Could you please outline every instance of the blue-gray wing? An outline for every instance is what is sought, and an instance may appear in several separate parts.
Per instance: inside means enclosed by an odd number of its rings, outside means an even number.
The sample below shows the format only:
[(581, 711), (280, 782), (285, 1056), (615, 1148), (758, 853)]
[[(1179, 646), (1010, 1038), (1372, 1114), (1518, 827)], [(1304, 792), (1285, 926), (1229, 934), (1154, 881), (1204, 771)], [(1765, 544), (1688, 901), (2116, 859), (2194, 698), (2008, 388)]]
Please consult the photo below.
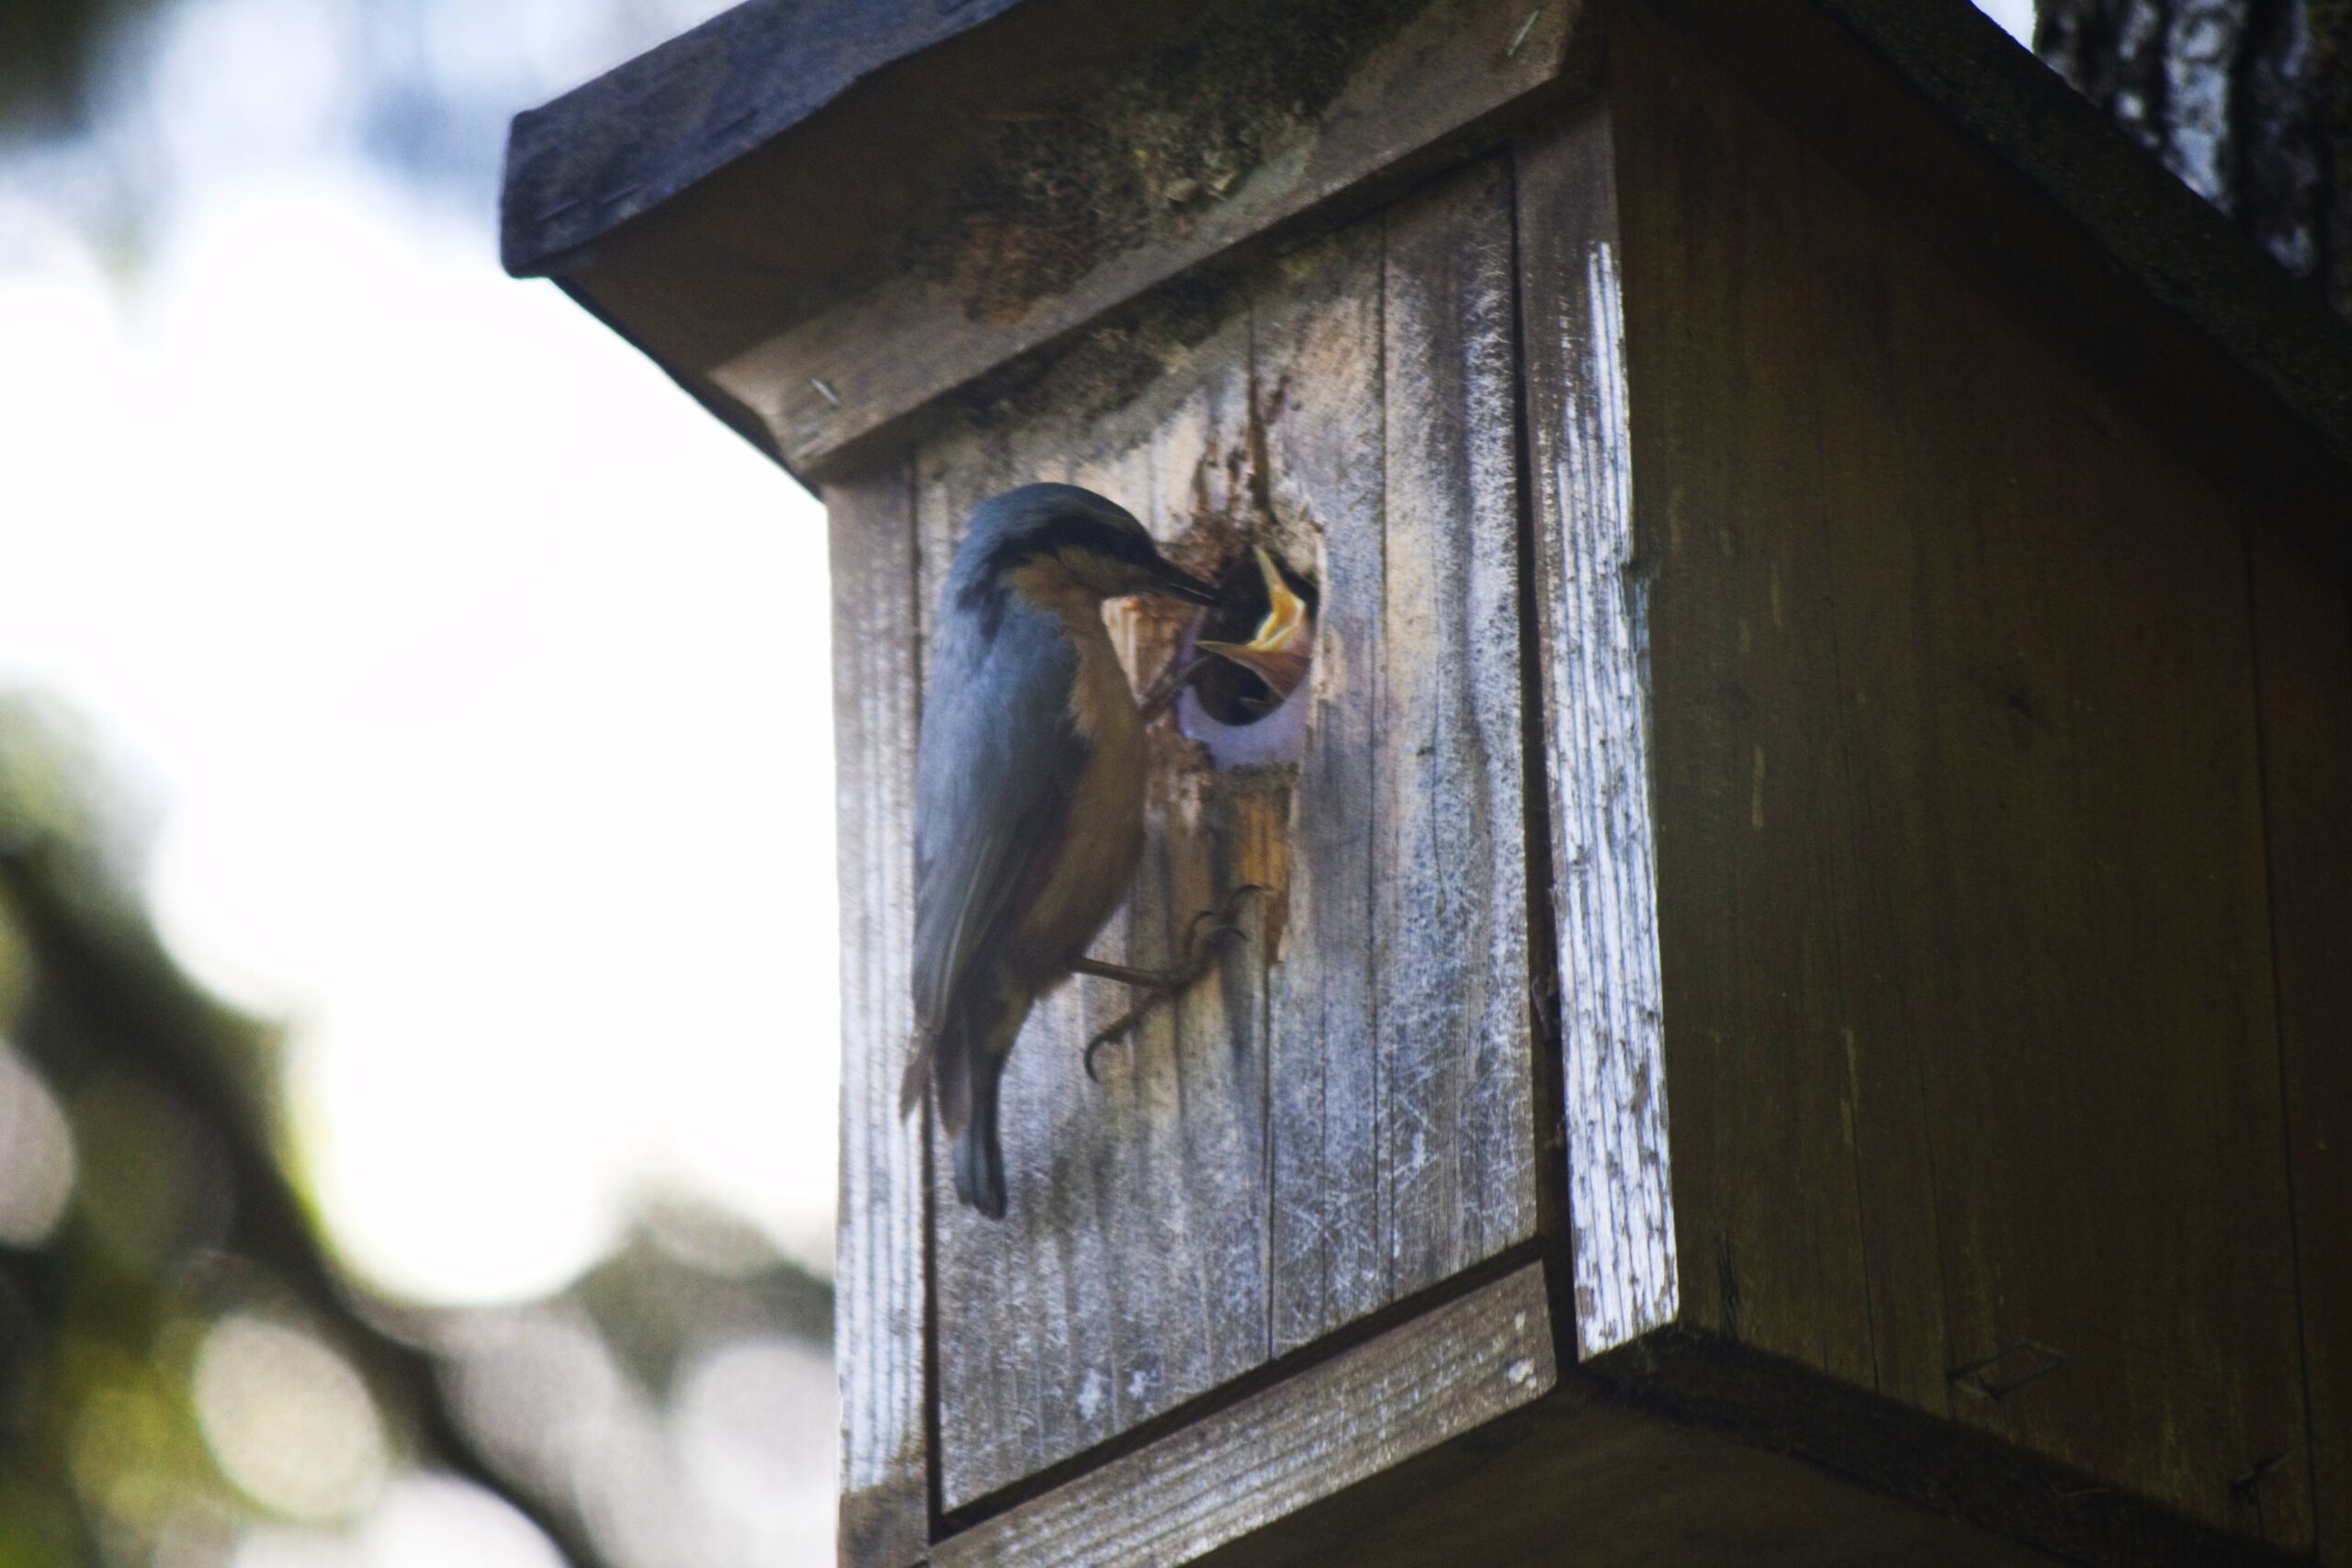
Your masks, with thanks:
[(1077, 654), (1051, 618), (1015, 603), (984, 630), (968, 617), (946, 627), (926, 693), (920, 736), (916, 806), (916, 889), (912, 985), (918, 1029), (918, 1056), (907, 1088), (917, 1095), (927, 1047), (951, 1021), (976, 960), (1020, 912), (1012, 906), (1025, 885), (1033, 897), (1041, 857), (1054, 852), (1088, 750), (1073, 724), (1069, 704), (1078, 669)]

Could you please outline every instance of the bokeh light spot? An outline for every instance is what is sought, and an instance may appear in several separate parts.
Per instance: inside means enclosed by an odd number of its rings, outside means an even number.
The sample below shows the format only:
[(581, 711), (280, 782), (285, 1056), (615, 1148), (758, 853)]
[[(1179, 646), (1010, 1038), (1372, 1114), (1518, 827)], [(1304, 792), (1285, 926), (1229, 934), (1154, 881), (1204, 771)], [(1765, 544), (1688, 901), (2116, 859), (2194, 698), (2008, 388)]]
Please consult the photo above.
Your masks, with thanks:
[(12, 1048), (0, 1042), (0, 1244), (29, 1249), (44, 1242), (62, 1217), (74, 1189), (75, 1149), (67, 1119), (44, 1081)]
[(307, 1332), (268, 1319), (243, 1314), (225, 1317), (208, 1335), (196, 1360), (194, 1393), (200, 1429), (221, 1471), (236, 1485), (262, 1506), (296, 1518), (324, 1519), (349, 1517), (376, 1498), (388, 1467), (384, 1435), (374, 1404), (359, 1377), (345, 1360)]

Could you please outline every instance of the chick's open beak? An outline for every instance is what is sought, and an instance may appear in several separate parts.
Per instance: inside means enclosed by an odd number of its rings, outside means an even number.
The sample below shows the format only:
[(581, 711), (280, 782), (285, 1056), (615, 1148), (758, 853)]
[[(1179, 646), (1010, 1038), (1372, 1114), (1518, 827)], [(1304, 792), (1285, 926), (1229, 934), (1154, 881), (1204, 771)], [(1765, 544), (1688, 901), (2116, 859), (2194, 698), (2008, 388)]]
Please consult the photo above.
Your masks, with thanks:
[(1253, 637), (1245, 645), (1203, 638), (1195, 645), (1200, 650), (1225, 658), (1250, 671), (1265, 682), (1277, 701), (1288, 695), (1303, 679), (1311, 655), (1311, 623), (1305, 599), (1293, 591), (1279, 568), (1262, 547), (1254, 547), (1265, 585), (1269, 607)]

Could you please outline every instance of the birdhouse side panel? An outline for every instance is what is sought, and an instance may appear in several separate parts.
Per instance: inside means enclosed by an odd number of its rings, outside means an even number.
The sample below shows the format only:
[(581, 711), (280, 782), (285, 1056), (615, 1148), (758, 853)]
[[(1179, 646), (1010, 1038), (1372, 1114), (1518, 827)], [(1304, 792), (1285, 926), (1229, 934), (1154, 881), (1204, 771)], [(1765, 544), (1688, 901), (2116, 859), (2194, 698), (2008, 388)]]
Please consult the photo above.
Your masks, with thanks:
[(2212, 1526), (2301, 1550), (2312, 1540), (2311, 1470), (2290, 1461), (2308, 1440), (2281, 1072), (2245, 507), (2125, 403), (2101, 367), (2049, 340), (1693, 46), (1629, 17), (1615, 85), (1637, 509), (1660, 550), (1654, 634), (1662, 945), (1679, 1248), (1690, 1323), (1984, 1430)]
[(1516, 197), (1528, 364), (1526, 393), (1534, 493), (1534, 576), (1560, 1021), (1560, 1154), (1565, 1157), (1579, 1354), (1589, 1358), (1676, 1320), (1681, 1301), (1668, 1154), (1650, 709), (1650, 586), (1655, 557), (1636, 546), (1611, 118), (1598, 103), (1573, 111), (1527, 135), (1516, 150)]
[(837, 1364), (842, 1383), (842, 1436), (839, 1533), (843, 1561), (869, 1568), (903, 1568), (924, 1557), (929, 1527), (925, 1359), (925, 1122), (899, 1113), (899, 1079), (913, 1025), (909, 964), (912, 937), (912, 799), (920, 660), (913, 500), (906, 465), (896, 463), (865, 478), (829, 485), (824, 493), (830, 540), (835, 720), (837, 875), (841, 908), (842, 1131), (840, 1227), (835, 1263)]
[[(1013, 367), (949, 414), (918, 453), (915, 505), (926, 616), (966, 515), (985, 495), (1040, 478), (1088, 484), (1130, 507), (1177, 561), (1213, 577), (1247, 566), (1261, 543), (1313, 586), (1314, 663), (1284, 722), (1305, 721), (1296, 751), (1231, 765), (1166, 722), (1152, 729), (1146, 847), (1131, 899), (1092, 951), (1109, 961), (1159, 968), (1181, 954), (1195, 915), (1255, 885), (1213, 976), (1101, 1055), (1102, 1083), (1085, 1077), (1082, 1043), (1133, 999), (1108, 981), (1074, 979), (1033, 1013), (1007, 1070), (1001, 1123), (1012, 1212), (993, 1223), (957, 1206), (943, 1155), (933, 1168), (941, 1487), (947, 1510), (963, 1508), (1535, 1235), (1537, 1093), (1529, 1004), (1510, 234), (1506, 171), (1489, 160), (1368, 219), (1226, 279), (1168, 291), (1043, 363)], [(1136, 601), (1112, 606), (1107, 620), (1138, 687), (1149, 682), (1184, 635), (1184, 607)]]
[(2344, 1123), (2352, 1108), (2352, 968), (2343, 959), (2352, 949), (2352, 592), (2346, 581), (2280, 534), (2260, 526), (2252, 538), (2255, 635), (2260, 693), (2262, 752), (2287, 1121), (2311, 1434), (2310, 1456), (2318, 1560), (2331, 1568), (2352, 1563), (2352, 1144)]

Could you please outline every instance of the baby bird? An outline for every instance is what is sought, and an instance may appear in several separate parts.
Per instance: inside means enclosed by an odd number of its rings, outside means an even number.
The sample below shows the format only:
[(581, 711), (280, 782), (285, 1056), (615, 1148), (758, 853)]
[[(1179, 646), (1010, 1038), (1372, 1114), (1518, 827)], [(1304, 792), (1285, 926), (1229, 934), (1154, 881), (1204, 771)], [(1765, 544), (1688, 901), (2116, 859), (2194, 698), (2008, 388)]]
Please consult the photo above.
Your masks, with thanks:
[(1125, 895), (1140, 854), (1145, 771), (1143, 718), (1101, 618), (1106, 598), (1160, 592), (1204, 604), (1216, 602), (1213, 588), (1166, 560), (1134, 516), (1106, 498), (1075, 486), (1040, 482), (995, 496), (976, 509), (944, 587), (921, 719), (916, 799), (915, 929), (911, 980), (918, 1033), (901, 1087), (901, 1111), (912, 1111), (931, 1087), (943, 1124), (952, 1135), (958, 1198), (990, 1219), (1003, 1217), (1007, 1198), (997, 1119), (999, 1077), (1035, 998), (1077, 970), (1146, 985), (1157, 977), (1085, 960), (1085, 951)]

